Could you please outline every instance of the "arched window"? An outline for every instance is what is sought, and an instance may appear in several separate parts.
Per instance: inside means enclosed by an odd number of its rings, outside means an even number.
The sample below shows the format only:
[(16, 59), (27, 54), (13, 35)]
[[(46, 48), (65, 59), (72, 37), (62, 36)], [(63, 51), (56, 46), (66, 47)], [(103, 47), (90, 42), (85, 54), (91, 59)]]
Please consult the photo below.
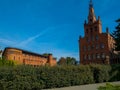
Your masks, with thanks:
[(15, 61), (15, 56), (13, 58)]

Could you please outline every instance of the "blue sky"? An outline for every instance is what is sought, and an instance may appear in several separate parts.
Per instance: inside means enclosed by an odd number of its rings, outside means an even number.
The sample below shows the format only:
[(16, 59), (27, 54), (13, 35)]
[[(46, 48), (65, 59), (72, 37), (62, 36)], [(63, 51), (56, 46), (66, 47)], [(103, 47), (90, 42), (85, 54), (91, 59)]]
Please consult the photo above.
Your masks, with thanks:
[[(2, 49), (7, 46), (15, 47), (23, 49), (42, 54), (43, 53), (53, 53), (54, 57), (60, 58), (61, 56), (65, 57), (67, 56), (74, 57), (78, 60), (79, 59), (79, 55), (78, 50), (79, 52), (78, 43), (78, 39), (80, 35), (84, 36), (84, 27), (83, 29), (84, 20), (87, 19), (88, 13), (88, 8), (89, 0), (0, 0), (0, 45)], [(93, 0), (94, 7), (96, 16), (100, 16), (102, 21), (102, 25), (103, 31), (104, 33), (106, 27), (109, 27), (111, 33), (113, 31), (116, 25), (115, 20), (119, 18), (120, 18), (120, 10), (119, 12), (120, 4), (120, 0)]]

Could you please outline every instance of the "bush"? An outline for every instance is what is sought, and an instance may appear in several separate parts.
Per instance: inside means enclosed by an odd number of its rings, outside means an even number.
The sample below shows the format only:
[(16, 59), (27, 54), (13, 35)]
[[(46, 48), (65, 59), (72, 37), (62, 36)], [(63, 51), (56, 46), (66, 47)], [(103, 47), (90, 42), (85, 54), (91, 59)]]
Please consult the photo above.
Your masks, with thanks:
[(7, 60), (3, 58), (2, 60), (0, 57), (0, 66), (14, 66), (15, 64), (15, 62), (11, 60)]
[(117, 65), (111, 65), (112, 69), (110, 73), (111, 77), (110, 76), (110, 81), (120, 81), (120, 65), (119, 64)]
[[(57, 66), (53, 67), (45, 66), (38, 67), (26, 66), (18, 66), (10, 67), (8, 66), (0, 67), (0, 90), (37, 90), (51, 88), (55, 88), (71, 86), (87, 84), (103, 82), (109, 81), (113, 81), (119, 79), (119, 75), (120, 71), (118, 69), (120, 66), (120, 65), (115, 65), (111, 66), (107, 65), (82, 65), (78, 66)], [(118, 72), (112, 75), (111, 73), (116, 71)]]
[(96, 83), (100, 83), (109, 81), (110, 77), (110, 74), (109, 74), (111, 70), (111, 67), (108, 65), (90, 65), (91, 68), (93, 73), (94, 79), (94, 80)]

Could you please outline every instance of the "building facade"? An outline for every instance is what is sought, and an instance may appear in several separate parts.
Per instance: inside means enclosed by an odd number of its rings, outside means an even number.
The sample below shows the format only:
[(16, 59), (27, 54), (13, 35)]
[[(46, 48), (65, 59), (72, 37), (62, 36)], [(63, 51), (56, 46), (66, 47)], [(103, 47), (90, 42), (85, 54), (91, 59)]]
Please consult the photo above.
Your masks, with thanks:
[(56, 59), (52, 57), (52, 54), (47, 55), (49, 56), (45, 56), (35, 53), (31, 52), (16, 48), (6, 47), (8, 48), (5, 48), (4, 52), (3, 50), (3, 55), (2, 55), (5, 59), (9, 60), (13, 60), (14, 61), (18, 64), (31, 65), (35, 66), (46, 65), (55, 66), (57, 64)]
[(115, 44), (114, 38), (110, 35), (109, 30), (110, 29), (106, 28), (106, 32), (102, 32), (102, 23), (99, 16), (98, 17), (97, 19), (94, 12), (94, 10), (92, 0), (90, 0), (89, 6), (89, 10), (88, 19), (89, 20), (85, 21), (84, 26), (84, 37), (81, 37), (80, 35), (79, 42), (79, 50), (80, 60), (80, 64), (92, 64), (90, 63), (99, 64), (110, 64), (111, 62), (110, 58), (114, 50), (115, 46), (114, 44)]

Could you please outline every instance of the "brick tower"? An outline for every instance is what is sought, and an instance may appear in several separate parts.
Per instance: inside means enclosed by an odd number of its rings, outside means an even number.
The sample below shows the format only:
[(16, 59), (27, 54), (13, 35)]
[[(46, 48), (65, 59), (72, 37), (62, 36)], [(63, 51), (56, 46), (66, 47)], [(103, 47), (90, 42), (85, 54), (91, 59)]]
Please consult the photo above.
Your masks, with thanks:
[(110, 59), (108, 59), (108, 57), (110, 58), (111, 56), (112, 51), (113, 53), (114, 48), (114, 44), (115, 42), (113, 38), (109, 33), (109, 29), (107, 28), (106, 27), (106, 31), (104, 34), (102, 31), (102, 23), (99, 16), (98, 17), (97, 19), (94, 12), (94, 10), (92, 0), (90, 0), (89, 5), (89, 11), (88, 18), (87, 22), (85, 19), (84, 28), (84, 37), (81, 37), (80, 35), (79, 42), (79, 50), (80, 60), (80, 64), (88, 64), (92, 63), (99, 64), (107, 64), (111, 63)]

